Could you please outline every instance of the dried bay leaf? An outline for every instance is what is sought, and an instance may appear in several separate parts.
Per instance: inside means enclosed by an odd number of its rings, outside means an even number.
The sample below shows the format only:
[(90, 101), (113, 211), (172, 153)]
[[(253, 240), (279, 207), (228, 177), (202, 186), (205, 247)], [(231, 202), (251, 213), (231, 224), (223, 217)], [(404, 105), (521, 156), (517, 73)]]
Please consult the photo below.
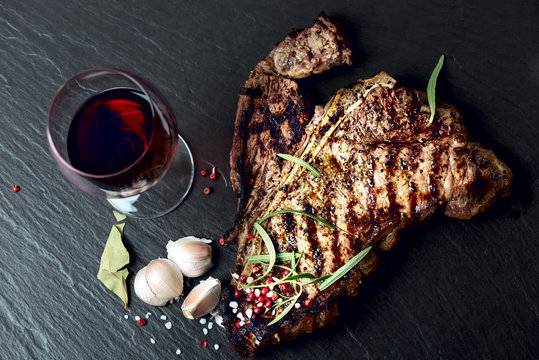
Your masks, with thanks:
[(127, 269), (122, 269), (130, 262), (130, 256), (122, 241), (123, 231), (125, 224), (118, 224), (113, 225), (105, 246), (101, 259), (99, 270), (97, 277), (104, 285), (121, 299), (126, 307), (128, 302), (126, 280), (129, 273)]
[(126, 219), (127, 217), (127, 216), (115, 210), (113, 210), (113, 213), (115, 217), (117, 222), (120, 222)]

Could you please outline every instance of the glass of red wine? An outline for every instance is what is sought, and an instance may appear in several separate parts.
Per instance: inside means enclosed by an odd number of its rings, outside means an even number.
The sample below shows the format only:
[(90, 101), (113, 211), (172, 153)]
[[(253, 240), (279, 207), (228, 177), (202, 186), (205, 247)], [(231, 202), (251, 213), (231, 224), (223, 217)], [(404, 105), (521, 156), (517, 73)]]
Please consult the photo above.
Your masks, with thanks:
[(82, 72), (69, 80), (58, 90), (48, 110), (47, 135), (51, 152), (61, 172), (75, 185), (86, 192), (104, 197), (117, 210), (125, 215), (143, 218), (152, 218), (164, 215), (176, 208), (186, 196), (193, 182), (194, 170), (192, 155), (186, 142), (179, 136), (175, 117), (167, 101), (154, 86), (137, 75), (119, 69), (95, 69)]

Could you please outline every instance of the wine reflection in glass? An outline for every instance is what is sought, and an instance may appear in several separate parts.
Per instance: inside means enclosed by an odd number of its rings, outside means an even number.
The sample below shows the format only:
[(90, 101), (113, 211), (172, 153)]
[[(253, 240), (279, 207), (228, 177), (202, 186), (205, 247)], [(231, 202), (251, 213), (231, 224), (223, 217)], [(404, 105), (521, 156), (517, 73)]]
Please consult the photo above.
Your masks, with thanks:
[(175, 117), (168, 102), (149, 82), (134, 74), (119, 69), (95, 69), (82, 72), (69, 80), (58, 90), (48, 110), (47, 135), (51, 152), (60, 170), (74, 184), (88, 193), (105, 197), (116, 210), (129, 216), (145, 218), (152, 218), (164, 215), (176, 208), (185, 198), (193, 182), (194, 170), (192, 155), (185, 141), (179, 136)]

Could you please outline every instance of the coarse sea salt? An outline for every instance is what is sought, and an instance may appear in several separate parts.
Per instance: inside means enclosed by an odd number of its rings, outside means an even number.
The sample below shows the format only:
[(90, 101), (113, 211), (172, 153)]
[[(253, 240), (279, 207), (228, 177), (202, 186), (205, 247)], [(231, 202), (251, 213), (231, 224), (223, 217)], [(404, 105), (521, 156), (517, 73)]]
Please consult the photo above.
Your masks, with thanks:
[(255, 340), (255, 344), (258, 345), (260, 345), (260, 342), (257, 340)]
[(128, 315), (124, 315), (124, 319), (128, 319), (130, 317)]
[(141, 318), (139, 316), (135, 316), (135, 320), (137, 321)]
[(199, 322), (201, 322), (199, 323), (203, 325), (206, 324), (207, 320), (205, 318), (201, 318)]
[(169, 322), (165, 323), (165, 327), (168, 329), (171, 329), (172, 328), (172, 324), (169, 320)]
[(161, 315), (160, 318), (161, 320), (165, 320), (168, 318), (164, 315)]
[(149, 312), (148, 313), (147, 312), (145, 316), (147, 320), (152, 314)]
[(245, 291), (248, 295), (250, 293), (253, 291), (249, 288), (248, 287)]
[(256, 288), (258, 289), (255, 289), (255, 295), (256, 297), (260, 296), (261, 292), (260, 294), (260, 289)]
[(213, 327), (213, 323), (211, 322), (209, 322), (207, 326), (209, 330), (210, 328), (210, 331)]
[(244, 319), (244, 317), (242, 313), (241, 312), (237, 314), (237, 317), (242, 320)]
[(208, 330), (205, 328), (203, 328), (203, 334), (206, 335), (208, 334)]
[(270, 298), (275, 294), (271, 291), (267, 293), (268, 298)]
[(150, 338), (150, 342), (153, 344), (157, 343), (155, 342), (157, 341), (153, 338)]
[(297, 303), (294, 305), (296, 309), (299, 309), (301, 307), (300, 303)]
[(244, 326), (245, 324), (245, 323), (243, 320), (239, 322), (240, 327), (241, 326)]
[(180, 355), (181, 354), (181, 350), (179, 349), (176, 350), (176, 355)]
[(232, 309), (233, 314), (234, 313), (237, 313), (238, 309), (236, 308)]
[(239, 275), (235, 273), (233, 273), (232, 276), (234, 279), (239, 279)]
[(215, 350), (219, 350), (220, 346), (217, 344), (215, 344), (214, 347)]
[(229, 304), (230, 307), (233, 308), (238, 308), (238, 303), (235, 301), (231, 301)]
[(252, 315), (253, 311), (252, 308), (248, 308), (245, 312), (246, 316), (250, 319)]
[(246, 280), (247, 284), (251, 283), (254, 279), (253, 277), (248, 277)]

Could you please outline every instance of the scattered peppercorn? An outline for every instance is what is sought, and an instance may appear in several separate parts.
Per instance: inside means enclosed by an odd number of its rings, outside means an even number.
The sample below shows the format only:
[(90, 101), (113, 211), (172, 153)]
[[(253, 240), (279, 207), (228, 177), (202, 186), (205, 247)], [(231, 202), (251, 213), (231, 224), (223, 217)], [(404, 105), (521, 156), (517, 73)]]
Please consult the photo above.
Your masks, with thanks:
[(283, 271), (283, 275), (286, 276), (288, 276), (290, 273), (290, 271), (286, 269), (286, 270)]
[(203, 192), (205, 195), (209, 195), (211, 192), (211, 188), (207, 187), (205, 188), (204, 188)]
[(240, 283), (245, 283), (246, 281), (246, 277), (244, 275), (240, 275), (239, 279)]
[(270, 278), (269, 277), (266, 281), (266, 284), (269, 285), (275, 282), (274, 281), (274, 280)]
[(201, 342), (201, 346), (205, 348), (207, 347), (207, 341), (206, 340), (202, 340)]
[(279, 299), (279, 295), (276, 293), (274, 293), (271, 298), (271, 300), (275, 302), (276, 301)]
[(249, 234), (245, 237), (248, 239), (253, 239), (254, 238), (254, 234), (252, 233)]
[(216, 180), (218, 178), (218, 174), (217, 173), (214, 173), (210, 174), (210, 179), (212, 180)]
[(236, 323), (236, 327), (239, 329), (242, 327), (239, 321), (237, 322)]
[(146, 324), (146, 320), (141, 318), (138, 320), (137, 319), (137, 323), (141, 326), (145, 325)]
[(219, 241), (220, 245), (225, 246), (225, 242), (224, 238), (221, 237)]
[(254, 301), (256, 297), (257, 296), (253, 293), (255, 292), (252, 292), (248, 295), (247, 300), (250, 301)]
[(18, 185), (14, 185), (13, 187), (13, 191), (15, 192), (19, 192), (20, 191), (20, 187)]
[(209, 172), (207, 171), (209, 170), (203, 169), (200, 171), (200, 174), (203, 176), (207, 176)]
[(272, 304), (272, 301), (271, 300), (267, 300), (264, 305), (264, 307), (269, 308), (271, 308)]
[(265, 301), (264, 295), (263, 297), (262, 295), (257, 298), (257, 302), (262, 303)]
[(234, 291), (234, 297), (237, 298), (241, 297), (242, 293), (243, 292), (239, 290), (235, 290), (237, 291)]
[(268, 295), (266, 294), (270, 291), (269, 290), (267, 287), (265, 287), (261, 289), (260, 288), (260, 293), (263, 295)]
[(252, 273), (255, 274), (259, 272), (261, 270), (257, 267), (253, 267), (252, 269)]
[(285, 290), (286, 292), (289, 286), (287, 283), (284, 283), (280, 285), (280, 287), (281, 291), (285, 292)]
[(249, 181), (249, 182), (252, 187), (255, 183), (255, 178), (250, 178)]
[(305, 299), (304, 305), (307, 307), (311, 307), (312, 305), (312, 299), (307, 299), (306, 301)]
[(258, 315), (259, 314), (261, 313), (261, 308), (259, 307), (255, 307), (253, 311), (254, 313)]

